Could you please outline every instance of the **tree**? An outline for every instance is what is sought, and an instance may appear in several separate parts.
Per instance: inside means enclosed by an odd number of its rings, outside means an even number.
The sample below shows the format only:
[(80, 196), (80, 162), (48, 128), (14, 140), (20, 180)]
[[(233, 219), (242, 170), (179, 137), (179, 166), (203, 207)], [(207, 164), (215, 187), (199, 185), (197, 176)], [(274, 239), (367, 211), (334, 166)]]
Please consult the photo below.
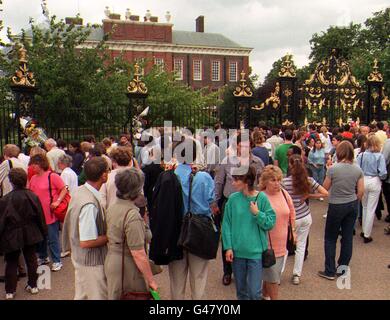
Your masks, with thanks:
[[(89, 132), (98, 136), (110, 134), (109, 130), (114, 127), (122, 128), (128, 119), (128, 100), (126, 96), (126, 88), (134, 73), (134, 67), (122, 57), (112, 58), (106, 44), (107, 34), (97, 46), (89, 49), (83, 46), (89, 35), (96, 25), (79, 26), (69, 25), (53, 16), (50, 21), (48, 28), (43, 28), (30, 21), (31, 33), (23, 30), (20, 36), (15, 37), (8, 31), (9, 43), (1, 46), (14, 49), (0, 56), (0, 67), (5, 74), (0, 90), (10, 93), (9, 78), (16, 70), (17, 62), (17, 49), (22, 43), (28, 51), (30, 69), (33, 70), (38, 84), (38, 91), (36, 97), (37, 116), (50, 134), (54, 136), (57, 128), (67, 128), (74, 133), (74, 137), (80, 137), (80, 132), (85, 132), (93, 128), (96, 132)], [(210, 94), (204, 90), (194, 91), (175, 82), (172, 75), (160, 70), (154, 69), (144, 78), (149, 88), (148, 104), (151, 108), (152, 123), (158, 123), (164, 117), (158, 112), (164, 112), (163, 116), (186, 114), (186, 110), (191, 110), (191, 116), (187, 116), (187, 120), (193, 125), (205, 125), (205, 111), (209, 105), (218, 105), (217, 93)]]

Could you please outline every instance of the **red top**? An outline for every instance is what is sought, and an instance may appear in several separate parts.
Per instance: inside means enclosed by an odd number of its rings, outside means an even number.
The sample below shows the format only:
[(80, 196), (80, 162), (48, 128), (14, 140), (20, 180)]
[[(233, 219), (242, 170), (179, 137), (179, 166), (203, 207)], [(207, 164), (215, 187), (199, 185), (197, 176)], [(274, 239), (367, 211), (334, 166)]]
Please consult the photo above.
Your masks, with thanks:
[[(50, 171), (46, 171), (42, 176), (38, 176), (37, 174), (33, 175), (30, 182), (30, 189), (37, 195), (41, 202), (42, 207), (44, 212), (46, 223), (48, 225), (55, 223), (57, 220), (54, 214), (51, 212), (50, 205), (49, 183), (48, 178)], [(58, 174), (52, 173), (50, 177), (51, 181), (52, 194), (54, 203), (59, 197), (61, 191), (65, 186), (64, 182)]]

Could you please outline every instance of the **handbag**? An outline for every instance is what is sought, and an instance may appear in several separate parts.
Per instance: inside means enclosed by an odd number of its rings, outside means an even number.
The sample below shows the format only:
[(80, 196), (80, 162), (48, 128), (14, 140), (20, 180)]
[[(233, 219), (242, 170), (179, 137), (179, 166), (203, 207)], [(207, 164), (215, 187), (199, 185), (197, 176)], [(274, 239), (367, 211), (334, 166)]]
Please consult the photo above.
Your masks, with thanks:
[[(286, 248), (288, 252), (288, 256), (294, 255), (295, 253), (296, 247), (293, 230), (292, 229), (291, 219), (289, 218), (288, 230), (287, 239)], [(288, 205), (288, 202), (285, 194), (283, 190), (282, 189), (282, 193)]]
[[(267, 231), (270, 244), (270, 248), (267, 248), (262, 254), (262, 264), (263, 268), (267, 268), (271, 267), (276, 263), (276, 259), (274, 251), (272, 245), (272, 243), (269, 232), (268, 233)], [(256, 197), (255, 202), (257, 202), (258, 197), (260, 193), (258, 193), (258, 195)], [(260, 232), (260, 228), (259, 226), (259, 230)]]
[[(71, 198), (68, 190), (65, 196), (60, 203), (55, 209), (51, 210), (52, 212), (58, 220), (63, 224)], [(53, 199), (51, 183), (51, 176), (52, 172), (50, 172), (48, 177), (49, 183), (50, 205), (51, 204), (53, 203)]]
[(127, 219), (128, 213), (131, 211), (128, 211), (125, 216), (123, 222), (123, 233), (122, 254), (122, 268), (121, 273), (122, 271), (121, 278), (121, 293), (120, 300), (154, 300), (152, 294), (149, 292), (125, 292), (124, 289), (124, 282), (125, 254), (126, 238), (125, 227), (125, 223)]
[(272, 245), (272, 243), (269, 232), (268, 233), (267, 231), (270, 244), (270, 248), (267, 248), (262, 254), (262, 264), (263, 268), (267, 268), (271, 267), (276, 264), (276, 259), (274, 251)]
[(190, 173), (190, 182), (188, 202), (188, 211), (185, 216), (184, 216), (178, 241), (178, 246), (183, 248), (192, 254), (204, 259), (209, 260), (215, 259), (217, 255), (219, 240), (219, 235), (218, 230), (212, 218), (191, 212), (191, 205), (192, 185), (193, 179), (196, 173)]

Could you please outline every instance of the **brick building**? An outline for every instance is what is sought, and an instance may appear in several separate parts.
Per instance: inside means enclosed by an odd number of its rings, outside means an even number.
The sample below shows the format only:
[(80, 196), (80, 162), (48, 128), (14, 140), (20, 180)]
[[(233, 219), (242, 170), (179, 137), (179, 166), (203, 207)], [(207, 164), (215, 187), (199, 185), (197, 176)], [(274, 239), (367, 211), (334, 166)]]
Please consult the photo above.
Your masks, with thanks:
[[(106, 43), (113, 57), (121, 54), (130, 62), (147, 59), (146, 73), (152, 64), (163, 65), (167, 71), (175, 71), (178, 80), (196, 89), (206, 87), (215, 90), (226, 84), (238, 82), (242, 70), (248, 74), (249, 68), (249, 58), (252, 48), (243, 47), (222, 35), (204, 32), (204, 16), (199, 16), (196, 20), (195, 32), (181, 31), (174, 30), (168, 12), (166, 18), (167, 22), (162, 23), (156, 18), (147, 13), (141, 22), (139, 16), (127, 14), (125, 19), (121, 19), (119, 14), (105, 14), (108, 16), (103, 21), (102, 27), (93, 30), (85, 45), (92, 46), (103, 39), (104, 34), (111, 34)], [(69, 18), (68, 23), (76, 22)], [(77, 23), (82, 23), (81, 18)]]

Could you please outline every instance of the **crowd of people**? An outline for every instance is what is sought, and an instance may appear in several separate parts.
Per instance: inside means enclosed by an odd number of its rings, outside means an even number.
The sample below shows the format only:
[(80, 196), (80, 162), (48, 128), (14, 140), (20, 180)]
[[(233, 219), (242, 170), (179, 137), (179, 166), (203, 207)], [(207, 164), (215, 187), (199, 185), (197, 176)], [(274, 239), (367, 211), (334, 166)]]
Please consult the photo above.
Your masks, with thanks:
[[(117, 139), (109, 136), (98, 143), (92, 135), (81, 141), (46, 140), (42, 147), (32, 147), (26, 155), (15, 145), (9, 144), (4, 147), (0, 171), (0, 251), (5, 261), (4, 275), (0, 280), (5, 282), (6, 299), (14, 299), (19, 278), (28, 277), (26, 291), (37, 295), (38, 266), (51, 264), (51, 272), (60, 272), (63, 267), (62, 260), (70, 256), (75, 272), (75, 299), (122, 299), (125, 292), (146, 293), (159, 288), (154, 275), (163, 270), (157, 266), (168, 265), (171, 299), (184, 299), (188, 277), (192, 299), (202, 299), (206, 289), (210, 261), (178, 245), (184, 215), (189, 212), (213, 221), (220, 235), (223, 266), (221, 273), (223, 286), (231, 285), (233, 276), (238, 300), (277, 300), (282, 275), (288, 255), (294, 254), (294, 265), (291, 280), (294, 285), (300, 285), (307, 254), (312, 220), (309, 202), (328, 200), (324, 237), (324, 265), (317, 275), (331, 281), (344, 274), (339, 267), (349, 266), (353, 250), (353, 237), (360, 222), (362, 240), (366, 245), (374, 240), (371, 235), (375, 217), (381, 220), (383, 210), (390, 205), (390, 129), (385, 121), (367, 126), (347, 125), (334, 128), (310, 126), (255, 127), (248, 132), (240, 129), (230, 136), (217, 124), (212, 137), (206, 127), (201, 134), (189, 128), (180, 132), (180, 140), (174, 139), (172, 129), (157, 128), (147, 133), (142, 140), (136, 140), (124, 133)], [(275, 260), (271, 266), (263, 267), (263, 253), (273, 249)], [(54, 212), (70, 197), (63, 222)], [(336, 246), (341, 235), (341, 252), (336, 264)], [(384, 218), (390, 224), (390, 214)], [(390, 225), (384, 232), (390, 235)]]

